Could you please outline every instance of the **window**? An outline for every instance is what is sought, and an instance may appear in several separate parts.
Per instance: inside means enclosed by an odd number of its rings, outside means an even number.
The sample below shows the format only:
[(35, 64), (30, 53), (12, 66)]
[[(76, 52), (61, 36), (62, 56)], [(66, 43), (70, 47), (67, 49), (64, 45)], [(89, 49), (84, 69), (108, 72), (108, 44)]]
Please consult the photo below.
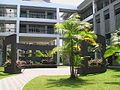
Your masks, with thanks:
[(96, 2), (97, 10), (98, 11), (102, 9), (103, 7), (103, 0), (100, 0)]
[(115, 1), (117, 0), (111, 0), (111, 3)]
[(116, 29), (119, 29), (120, 27), (120, 3), (119, 3), (114, 6), (115, 10), (115, 17), (116, 21), (115, 19), (116, 25)]
[(105, 10), (104, 13), (104, 19), (106, 20), (110, 18), (109, 12), (109, 8), (108, 10)]
[(115, 15), (119, 14), (120, 12), (120, 8), (119, 8), (115, 10)]
[(52, 12), (48, 12), (47, 15), (48, 20), (49, 19), (53, 19), (54, 17), (54, 13)]
[(52, 25), (48, 25), (47, 28), (47, 33), (49, 34), (53, 34), (54, 32), (54, 26)]
[(119, 14), (120, 12), (120, 3), (119, 3), (114, 6), (115, 10), (115, 15)]
[(110, 16), (111, 15), (107, 14), (104, 16), (105, 20), (110, 18)]
[(109, 5), (109, 0), (104, 0), (104, 6), (105, 6)]

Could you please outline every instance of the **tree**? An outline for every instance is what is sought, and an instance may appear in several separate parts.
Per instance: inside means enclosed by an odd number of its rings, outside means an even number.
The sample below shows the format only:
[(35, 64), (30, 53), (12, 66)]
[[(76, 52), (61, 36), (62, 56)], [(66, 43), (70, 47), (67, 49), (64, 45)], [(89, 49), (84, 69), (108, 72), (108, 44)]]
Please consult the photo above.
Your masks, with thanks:
[(61, 47), (54, 48), (52, 53), (57, 52), (55, 51), (59, 51), (62, 52), (63, 55), (63, 52), (67, 54), (69, 55), (70, 67), (70, 74), (71, 72), (70, 78), (75, 79), (77, 76), (75, 72), (75, 66), (76, 66), (80, 65), (80, 61), (84, 59), (83, 58), (80, 54), (79, 51), (80, 53), (81, 47), (80, 49), (82, 41), (86, 41), (92, 45), (95, 46), (96, 44), (96, 43), (95, 39), (97, 38), (93, 31), (91, 29), (91, 24), (90, 24), (86, 22), (80, 21), (80, 16), (76, 13), (72, 15), (66, 20), (62, 23), (57, 23), (55, 26), (55, 27), (57, 30), (57, 32), (62, 34), (63, 36), (64, 45)]
[(104, 54), (104, 57), (107, 58), (114, 55), (118, 57), (117, 58), (116, 60), (119, 64), (120, 62), (120, 29), (118, 30), (117, 30), (110, 35), (112, 36), (110, 40), (110, 45), (108, 45), (106, 50)]

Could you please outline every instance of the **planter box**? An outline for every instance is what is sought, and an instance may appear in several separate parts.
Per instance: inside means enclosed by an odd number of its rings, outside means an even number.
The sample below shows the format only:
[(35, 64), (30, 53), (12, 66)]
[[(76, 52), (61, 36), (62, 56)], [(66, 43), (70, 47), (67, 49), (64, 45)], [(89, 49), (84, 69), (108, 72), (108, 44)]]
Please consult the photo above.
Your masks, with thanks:
[(102, 73), (106, 71), (106, 67), (94, 66), (90, 66), (86, 68), (82, 68), (84, 67), (77, 68), (77, 74), (83, 75), (92, 74), (98, 73)]
[(57, 64), (33, 64), (31, 65), (25, 65), (24, 68), (57, 68)]

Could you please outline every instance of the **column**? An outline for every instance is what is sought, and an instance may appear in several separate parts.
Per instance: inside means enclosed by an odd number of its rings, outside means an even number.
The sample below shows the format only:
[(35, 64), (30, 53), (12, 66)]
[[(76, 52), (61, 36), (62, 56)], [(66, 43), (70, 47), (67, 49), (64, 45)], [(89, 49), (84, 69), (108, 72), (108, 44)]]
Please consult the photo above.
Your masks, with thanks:
[(110, 32), (114, 31), (115, 30), (116, 30), (115, 20), (114, 7), (112, 4), (110, 5), (109, 6), (110, 19)]
[(93, 27), (95, 33), (97, 33), (96, 27), (96, 23), (95, 12), (95, 8), (96, 8), (94, 0), (92, 0), (93, 12), (93, 25), (94, 29)]
[(93, 14), (93, 20), (94, 32), (97, 33), (96, 25), (96, 21), (95, 14)]
[[(20, 24), (20, 19), (19, 21), (20, 15), (20, 5), (17, 5), (17, 16), (16, 29), (16, 36), (17, 34), (16, 39), (17, 39), (16, 42), (19, 43), (19, 36)], [(19, 60), (19, 50), (17, 50), (17, 60)]]
[(56, 8), (56, 14), (57, 22), (60, 22), (60, 17), (59, 12), (60, 14), (59, 8)]
[(92, 4), (93, 10), (93, 15), (95, 12), (95, 7), (96, 9), (95, 4), (94, 0), (92, 0)]
[[(57, 65), (61, 64), (60, 63), (60, 52), (57, 52)], [(58, 48), (60, 45), (60, 37), (58, 35), (57, 37), (56, 44)]]
[(25, 11), (27, 12), (27, 18), (29, 18), (29, 10)]
[(102, 10), (100, 12), (100, 31), (102, 36), (105, 36), (105, 25), (104, 18), (104, 14)]
[(49, 34), (48, 33), (47, 29), (48, 31), (47, 26), (48, 25), (45, 25), (45, 34)]
[(19, 33), (20, 27), (19, 29), (20, 25), (20, 19), (19, 21), (20, 15), (20, 5), (17, 5), (17, 18), (16, 27), (16, 31), (17, 39), (17, 43), (19, 43)]
[(48, 19), (47, 15), (47, 11), (45, 11), (45, 19)]
[(27, 24), (26, 27), (26, 33), (29, 33), (29, 24)]

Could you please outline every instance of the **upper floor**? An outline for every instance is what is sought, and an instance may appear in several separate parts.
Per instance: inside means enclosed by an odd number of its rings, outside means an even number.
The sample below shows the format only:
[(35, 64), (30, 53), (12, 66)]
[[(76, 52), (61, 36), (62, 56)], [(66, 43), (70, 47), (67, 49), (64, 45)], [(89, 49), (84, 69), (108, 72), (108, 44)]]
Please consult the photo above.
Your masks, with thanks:
[(78, 7), (78, 12), (80, 15), (80, 19), (84, 21), (91, 21), (93, 18), (94, 9), (94, 5), (93, 2), (94, 4), (93, 0), (84, 0)]
[(113, 3), (118, 0), (96, 0), (94, 1), (95, 3), (95, 7), (96, 5), (95, 10), (96, 12), (111, 4), (112, 3)]
[[(38, 21), (53, 22), (62, 22), (59, 20), (63, 20), (62, 19), (61, 15), (64, 13), (69, 13), (73, 12), (72, 13), (76, 11), (77, 9), (77, 7), (75, 6), (67, 5), (52, 3), (51, 4), (50, 0), (3, 0), (5, 1), (1, 0), (3, 1), (0, 0), (1, 1), (0, 6), (0, 19), (3, 20), (7, 20), (5, 19), (9, 20), (12, 19), (28, 21), (28, 17), (30, 21), (34, 21), (35, 19), (35, 21), (40, 20)], [(38, 1), (40, 2), (37, 2)], [(56, 20), (58, 21), (55, 21)]]

